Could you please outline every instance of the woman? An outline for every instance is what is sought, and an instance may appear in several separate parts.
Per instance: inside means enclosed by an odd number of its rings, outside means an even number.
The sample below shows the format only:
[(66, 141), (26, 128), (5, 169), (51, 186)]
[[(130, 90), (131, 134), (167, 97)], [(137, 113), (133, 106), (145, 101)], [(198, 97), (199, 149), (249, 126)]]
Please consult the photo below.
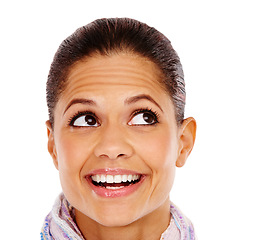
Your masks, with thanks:
[(79, 29), (61, 43), (52, 63), (47, 84), (47, 101), (49, 112), (49, 119), (46, 124), (48, 131), (48, 149), (59, 172), (63, 192), (56, 201), (52, 211), (46, 218), (41, 234), (42, 239), (179, 239), (195, 239), (193, 226), (174, 204), (170, 204), (169, 195), (175, 175), (175, 167), (183, 166), (194, 145), (196, 126), (194, 118), (184, 119), (185, 92), (183, 74), (179, 58), (167, 38), (155, 29), (135, 20), (115, 18), (97, 20)]

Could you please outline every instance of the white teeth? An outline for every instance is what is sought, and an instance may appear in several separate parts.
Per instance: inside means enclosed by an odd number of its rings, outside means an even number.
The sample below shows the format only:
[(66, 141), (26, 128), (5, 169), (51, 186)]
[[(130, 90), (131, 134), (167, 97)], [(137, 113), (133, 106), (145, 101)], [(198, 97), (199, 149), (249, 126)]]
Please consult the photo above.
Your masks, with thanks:
[(128, 175), (128, 181), (131, 182), (132, 180), (132, 175)]
[(124, 187), (125, 186), (115, 187), (108, 186), (105, 188), (115, 190), (116, 189), (120, 189)]
[(128, 178), (127, 179), (127, 175), (122, 175), (122, 182), (127, 182)]
[[(106, 182), (106, 175), (101, 175), (101, 182), (104, 183)], [(95, 176), (96, 176), (96, 175), (95, 174)]]
[(140, 175), (105, 175), (101, 174), (103, 175), (93, 175), (91, 176), (92, 180), (98, 183), (100, 182), (105, 183), (116, 183), (127, 182), (131, 182), (139, 179)]
[(106, 182), (109, 183), (114, 183), (114, 176), (110, 175), (107, 175), (106, 178)]
[(114, 183), (121, 183), (122, 181), (121, 175), (115, 175), (114, 178)]

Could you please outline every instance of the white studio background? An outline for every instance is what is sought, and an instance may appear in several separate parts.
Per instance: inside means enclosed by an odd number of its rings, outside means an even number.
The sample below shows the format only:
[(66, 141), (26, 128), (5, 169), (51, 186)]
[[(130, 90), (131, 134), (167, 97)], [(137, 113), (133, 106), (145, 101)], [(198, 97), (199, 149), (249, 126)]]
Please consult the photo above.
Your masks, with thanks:
[(187, 87), (187, 99), (186, 116), (194, 116), (198, 123), (198, 129), (195, 147), (185, 166), (178, 170), (171, 198), (193, 222), (200, 240), (237, 239), (258, 239), (261, 231), (262, 199), (261, 189), (262, 177), (261, 171), (262, 167), (261, 138), (262, 134), (261, 97), (262, 64), (261, 6), (259, 1), (224, 0), (218, 1), (203, 0), (175, 1), (78, 1), (24, 1), (1, 1), (0, 6), (1, 93), (0, 97), (1, 111), (1, 199), (1, 238), (8, 239), (40, 239), (39, 233), (44, 219), (50, 210), (56, 197), (61, 190), (58, 175), (47, 152), (45, 121), (47, 117), (47, 109), (45, 103), (45, 84), (50, 64), (58, 45), (77, 28), (95, 19), (103, 17), (129, 17), (137, 19), (157, 28), (171, 40), (182, 61)]

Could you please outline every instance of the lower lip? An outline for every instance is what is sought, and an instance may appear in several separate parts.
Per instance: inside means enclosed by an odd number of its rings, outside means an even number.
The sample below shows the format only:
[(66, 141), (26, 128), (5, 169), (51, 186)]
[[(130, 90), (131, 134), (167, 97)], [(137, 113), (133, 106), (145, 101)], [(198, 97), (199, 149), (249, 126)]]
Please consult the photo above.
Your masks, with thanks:
[(88, 182), (91, 187), (91, 188), (98, 196), (106, 198), (124, 197), (129, 195), (136, 191), (140, 187), (143, 182), (145, 178), (146, 177), (142, 175), (140, 180), (139, 182), (135, 184), (131, 184), (128, 186), (122, 188), (116, 189), (108, 189), (104, 187), (99, 186), (95, 186), (92, 182), (91, 178), (90, 177), (86, 177), (87, 182)]

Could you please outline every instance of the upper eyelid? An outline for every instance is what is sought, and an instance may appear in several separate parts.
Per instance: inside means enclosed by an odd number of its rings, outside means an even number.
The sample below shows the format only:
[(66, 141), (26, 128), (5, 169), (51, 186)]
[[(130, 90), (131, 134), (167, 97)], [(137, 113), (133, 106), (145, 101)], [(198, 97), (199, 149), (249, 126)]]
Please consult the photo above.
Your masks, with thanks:
[(151, 109), (145, 108), (140, 108), (142, 109), (138, 109), (133, 112), (131, 116), (131, 118), (138, 114), (147, 112), (151, 113), (157, 117), (158, 119), (159, 117), (159, 116), (158, 112), (155, 111)]
[(73, 115), (73, 116), (69, 118), (68, 122), (70, 126), (73, 126), (74, 121), (75, 121), (80, 117), (87, 115), (90, 115), (94, 117), (97, 121), (99, 124), (99, 120), (95, 113), (94, 113), (90, 111), (78, 111), (78, 112)]
[[(154, 115), (155, 117), (155, 123), (159, 123), (160, 114), (159, 116), (158, 112), (155, 111), (151, 109), (145, 108), (141, 108), (143, 109), (138, 109), (132, 113), (129, 121), (127, 122), (129, 122), (136, 116), (142, 113), (150, 113)], [(152, 125), (150, 124), (145, 124), (148, 125)], [(142, 125), (141, 123), (140, 125)]]
[(70, 110), (70, 107), (76, 105), (80, 104), (84, 105), (95, 106), (97, 105), (96, 102), (90, 99), (87, 99), (77, 98), (75, 99), (74, 99), (69, 103), (65, 109), (64, 114), (68, 111), (69, 108)]
[(135, 104), (137, 102), (144, 100), (146, 100), (152, 103), (156, 106), (161, 110), (162, 113), (163, 111), (163, 110), (159, 104), (149, 95), (145, 94), (141, 94), (134, 96), (126, 99), (125, 102), (125, 104), (129, 105), (131, 104)]

